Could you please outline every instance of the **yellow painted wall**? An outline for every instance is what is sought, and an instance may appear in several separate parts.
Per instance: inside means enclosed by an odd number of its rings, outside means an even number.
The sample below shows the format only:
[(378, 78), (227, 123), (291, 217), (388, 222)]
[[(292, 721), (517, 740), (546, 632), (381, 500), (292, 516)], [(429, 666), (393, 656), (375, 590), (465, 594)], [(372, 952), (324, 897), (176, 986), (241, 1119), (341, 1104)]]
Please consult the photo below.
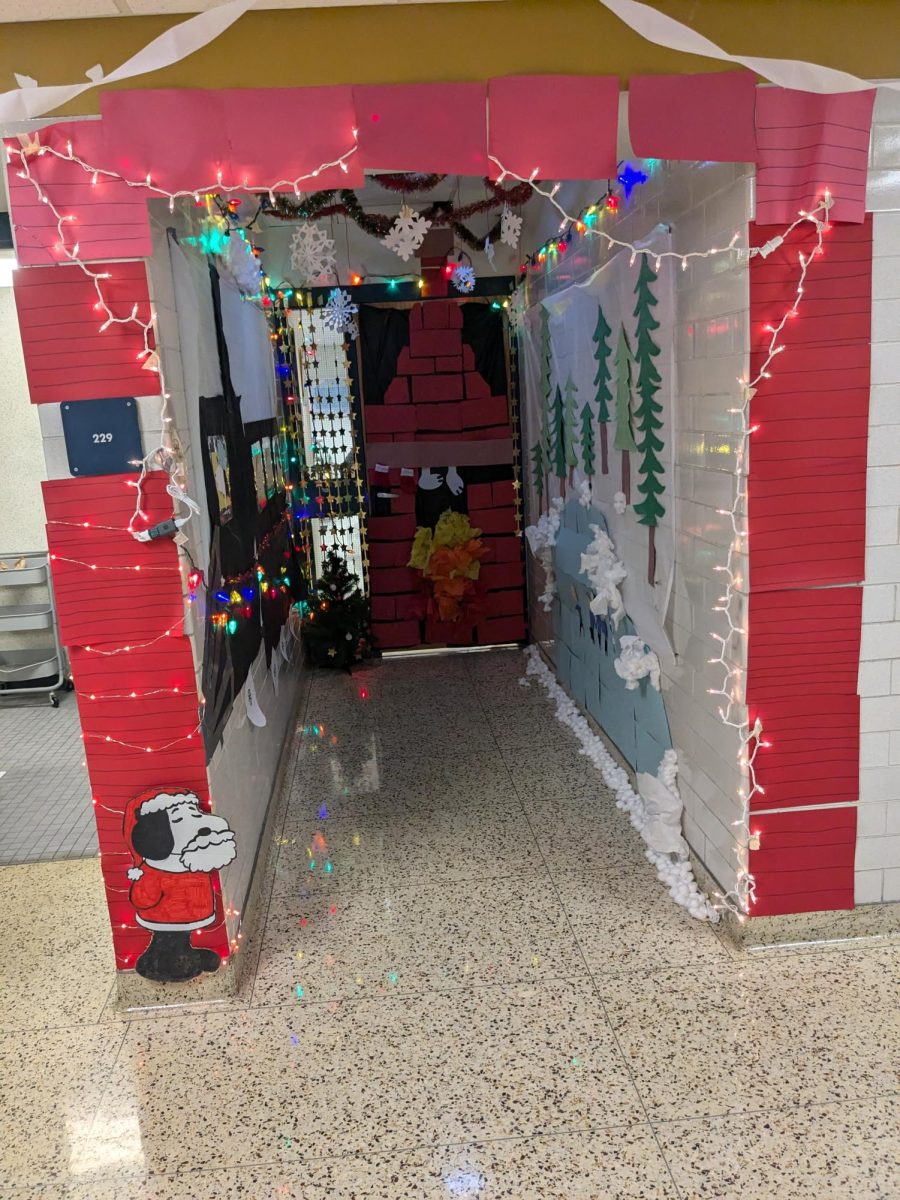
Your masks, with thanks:
[[(624, 82), (631, 74), (719, 70), (722, 64), (666, 51), (639, 38), (595, 0), (491, 0), (477, 4), (386, 5), (377, 7), (267, 11), (248, 14), (212, 44), (174, 67), (123, 84), (128, 87), (224, 87), (294, 86), (346, 82), (393, 82), (485, 78), (506, 73), (618, 73)], [(697, 29), (731, 52), (803, 58), (872, 78), (900, 76), (900, 0), (656, 0), (655, 7)], [(76, 82), (97, 61), (108, 71), (179, 20), (171, 17), (126, 18), (26, 23), (0, 26), (0, 89), (14, 87), (13, 72), (31, 75), (43, 84)], [(99, 92), (93, 90), (59, 112), (96, 112)]]

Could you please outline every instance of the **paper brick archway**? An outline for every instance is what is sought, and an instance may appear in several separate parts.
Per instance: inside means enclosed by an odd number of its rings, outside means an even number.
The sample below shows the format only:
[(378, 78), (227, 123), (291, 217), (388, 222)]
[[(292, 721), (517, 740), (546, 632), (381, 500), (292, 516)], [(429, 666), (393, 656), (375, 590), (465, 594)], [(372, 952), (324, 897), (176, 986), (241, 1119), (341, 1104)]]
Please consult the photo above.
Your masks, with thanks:
[[(315, 175), (315, 187), (359, 186), (367, 169), (499, 175), (503, 169), (522, 178), (603, 179), (615, 176), (619, 94), (615, 77), (529, 76), (470, 83), (234, 91), (105, 92), (100, 121), (64, 122), (40, 131), (40, 142), (63, 150), (71, 143), (79, 159), (120, 176), (95, 175), (49, 154), (30, 159), (34, 178), (74, 220), (82, 260), (108, 270), (107, 297), (113, 307), (150, 313), (145, 260), (151, 252), (146, 179), (169, 191), (216, 190), (216, 181), (266, 189), (353, 152), (344, 163)], [(70, 649), (76, 688), (95, 693), (137, 692), (127, 704), (97, 701), (97, 709), (82, 708), (86, 758), (94, 796), (117, 965), (129, 969), (146, 941), (127, 902), (127, 859), (121, 815), (126, 799), (146, 786), (178, 784), (209, 800), (202, 741), (187, 738), (199, 706), (188, 639), (183, 634), (183, 585), (174, 546), (136, 543), (125, 530), (132, 507), (134, 477), (110, 476), (92, 480), (58, 479), (44, 485), (50, 551), (78, 562), (118, 566), (165, 566), (149, 588), (147, 574), (53, 563), (63, 637)], [(644, 156), (757, 162), (759, 218), (786, 224), (828, 186), (835, 197), (833, 220), (863, 222), (869, 124), (874, 93), (811, 95), (777, 88), (757, 89), (748, 73), (633, 79), (629, 119), (632, 141)], [(158, 395), (158, 376), (141, 368), (142, 338), (131, 326), (114, 326), (101, 333), (89, 282), (76, 265), (62, 265), (57, 222), (16, 167), (17, 142), (10, 142), (9, 191), (19, 264), (14, 283), (32, 403), (56, 403), (115, 396)], [(159, 480), (151, 477), (144, 504), (155, 520), (170, 515), (171, 504)], [(227, 956), (230, 941), (224, 913), (197, 939)], [(150, 749), (181, 738), (160, 760)], [(90, 735), (115, 727), (114, 742)]]

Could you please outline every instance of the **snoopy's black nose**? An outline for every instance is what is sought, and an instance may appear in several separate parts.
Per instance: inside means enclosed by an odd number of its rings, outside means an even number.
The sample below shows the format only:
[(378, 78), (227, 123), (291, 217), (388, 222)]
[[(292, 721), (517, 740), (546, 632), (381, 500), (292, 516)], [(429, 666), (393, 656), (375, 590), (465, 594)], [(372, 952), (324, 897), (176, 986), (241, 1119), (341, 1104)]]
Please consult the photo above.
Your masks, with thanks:
[(197, 832), (197, 836), (207, 836), (211, 834), (211, 829), (208, 827), (201, 827)]

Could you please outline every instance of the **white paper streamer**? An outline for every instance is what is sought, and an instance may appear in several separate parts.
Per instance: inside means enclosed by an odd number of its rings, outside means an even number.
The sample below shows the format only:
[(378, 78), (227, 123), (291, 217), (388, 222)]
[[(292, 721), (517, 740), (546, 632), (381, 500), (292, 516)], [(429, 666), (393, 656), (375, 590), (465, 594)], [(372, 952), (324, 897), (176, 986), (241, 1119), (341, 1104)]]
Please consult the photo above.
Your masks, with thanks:
[(227, 3), (192, 17), (159, 35), (108, 75), (103, 74), (102, 68), (95, 66), (86, 71), (87, 82), (64, 85), (42, 86), (29, 77), (16, 75), (19, 88), (0, 94), (0, 123), (6, 124), (40, 117), (100, 84), (124, 80), (162, 69), (178, 62), (212, 42), (255, 4), (255, 0), (231, 0)]
[(673, 50), (740, 64), (778, 85), (786, 88), (824, 94), (867, 90), (879, 85), (900, 91), (900, 83), (894, 82), (877, 84), (843, 71), (800, 60), (736, 55), (729, 54), (706, 37), (680, 22), (637, 0), (598, 0), (637, 33), (649, 41)]
[(243, 690), (248, 718), (255, 727), (264, 727), (268, 722), (258, 702), (252, 668), (248, 674)]

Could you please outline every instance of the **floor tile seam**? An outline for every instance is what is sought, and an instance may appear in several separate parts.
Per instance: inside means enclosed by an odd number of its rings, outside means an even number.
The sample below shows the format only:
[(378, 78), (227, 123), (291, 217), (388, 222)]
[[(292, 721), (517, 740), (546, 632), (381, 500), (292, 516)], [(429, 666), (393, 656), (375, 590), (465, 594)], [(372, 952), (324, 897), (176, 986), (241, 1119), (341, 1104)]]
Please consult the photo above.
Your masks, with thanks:
[(411, 991), (384, 990), (382, 994), (349, 995), (338, 998), (308, 999), (267, 1003), (247, 1004), (247, 1012), (279, 1010), (301, 1011), (305, 1009), (317, 1009), (325, 1006), (362, 1005), (397, 1001), (401, 1002), (426, 999), (430, 997), (458, 997), (460, 993), (503, 991), (511, 991), (525, 987), (534, 990), (541, 990), (551, 985), (562, 984), (582, 987), (590, 980), (585, 976), (579, 976), (566, 973), (544, 976), (537, 980), (526, 979), (464, 984), (455, 986), (429, 987)]
[(276, 804), (284, 803), (280, 822), (276, 821), (270, 835), (275, 841), (275, 854), (272, 860), (272, 880), (265, 898), (265, 907), (256, 929), (257, 941), (255, 960), (252, 964), (252, 974), (248, 982), (248, 1006), (252, 1003), (266, 931), (268, 927), (281, 849), (280, 840), (284, 835), (284, 829), (287, 819), (299, 755), (297, 751), (302, 727), (306, 722), (312, 690), (312, 675), (308, 674), (300, 686), (306, 689), (298, 709), (298, 714), (291, 732), (291, 758)]
[[(165, 1179), (177, 1182), (183, 1179), (187, 1182), (191, 1176), (273, 1170), (287, 1170), (350, 1160), (388, 1160), (420, 1151), (463, 1150), (483, 1146), (534, 1142), (544, 1140), (573, 1138), (622, 1131), (645, 1131), (652, 1134), (649, 1122), (603, 1123), (590, 1124), (563, 1129), (547, 1129), (532, 1133), (512, 1134), (468, 1138), (452, 1141), (416, 1142), (390, 1149), (354, 1150), (325, 1154), (305, 1155), (297, 1158), (261, 1160), (253, 1163), (225, 1160), (218, 1163), (212, 1171), (207, 1166), (170, 1171), (155, 1171), (148, 1169), (124, 1173), (123, 1177), (126, 1184), (142, 1183)], [(70, 1187), (77, 1184), (41, 1179), (37, 1186)], [(33, 1193), (18, 1189), (22, 1195)]]
[[(102, 1084), (98, 1089), (97, 1102), (92, 1111), (88, 1128), (89, 1133), (93, 1130), (107, 1094), (112, 1084), (118, 1062), (129, 1033), (130, 1022), (125, 1022), (111, 1061), (105, 1071), (105, 1077)], [(106, 1028), (106, 1023), (100, 1022), (94, 1027), (99, 1028)], [(114, 1027), (110, 1023), (110, 1028)]]
[(662, 1131), (672, 1126), (694, 1124), (702, 1122), (714, 1122), (723, 1123), (730, 1120), (772, 1116), (797, 1115), (807, 1113), (811, 1114), (823, 1110), (833, 1110), (871, 1105), (873, 1101), (900, 1099), (900, 1088), (896, 1091), (875, 1091), (865, 1096), (825, 1101), (813, 1100), (806, 1102), (756, 1108), (743, 1108), (713, 1113), (668, 1118), (650, 1117), (648, 1123)]
[[(360, 895), (366, 895), (384, 888), (389, 888), (392, 893), (423, 889), (427, 888), (436, 890), (452, 885), (495, 881), (500, 880), (526, 880), (534, 876), (549, 880), (549, 875), (543, 865), (516, 870), (462, 877), (449, 878), (438, 881), (423, 880), (419, 882), (412, 880), (394, 882), (388, 875), (373, 883), (354, 882), (337, 889), (324, 890), (319, 894), (325, 898), (335, 897), (347, 892), (356, 892)], [(280, 895), (279, 899), (288, 899), (288, 896)], [(274, 898), (275, 890), (274, 884), (271, 898)], [(315, 897), (298, 897), (305, 900)]]
[[(599, 991), (585, 952), (552, 872), (544, 854), (543, 847), (538, 843), (540, 853), (546, 864), (557, 899), (564, 912), (597, 1002), (603, 1015), (610, 1036), (630, 1081), (635, 1096), (649, 1123), (649, 1112), (630, 1063), (611, 1020), (602, 996)], [(680, 1198), (682, 1194), (671, 1166), (665, 1157), (658, 1135), (652, 1131), (658, 1150), (664, 1161), (676, 1196)], [(523, 802), (522, 806), (526, 818), (531, 828), (531, 818)], [(519, 794), (515, 779), (511, 776), (514, 789)], [(550, 704), (548, 696), (547, 705), (549, 710)]]

